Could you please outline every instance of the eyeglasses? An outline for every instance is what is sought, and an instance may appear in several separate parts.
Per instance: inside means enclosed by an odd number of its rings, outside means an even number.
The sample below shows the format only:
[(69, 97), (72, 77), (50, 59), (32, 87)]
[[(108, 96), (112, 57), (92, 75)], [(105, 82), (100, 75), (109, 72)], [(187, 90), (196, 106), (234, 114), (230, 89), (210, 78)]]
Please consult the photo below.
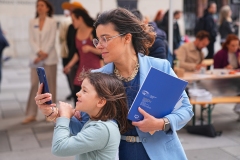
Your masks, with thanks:
[(107, 42), (111, 40), (112, 39), (116, 38), (125, 34), (124, 32), (123, 34), (121, 34), (114, 36), (110, 37), (102, 36), (99, 38), (99, 40), (95, 38), (93, 39), (93, 43), (96, 48), (99, 43), (101, 43), (99, 44), (106, 48), (107, 46)]

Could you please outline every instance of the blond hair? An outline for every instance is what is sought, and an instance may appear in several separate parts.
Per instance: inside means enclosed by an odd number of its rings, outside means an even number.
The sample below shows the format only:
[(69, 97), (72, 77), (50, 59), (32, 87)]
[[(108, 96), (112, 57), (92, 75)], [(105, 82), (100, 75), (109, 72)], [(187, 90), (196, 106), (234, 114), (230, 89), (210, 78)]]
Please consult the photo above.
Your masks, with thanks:
[(232, 20), (230, 16), (229, 17), (229, 12), (231, 12), (231, 10), (230, 6), (226, 5), (222, 7), (220, 11), (219, 21), (219, 25), (221, 25), (222, 24), (224, 20), (231, 22), (232, 22)]

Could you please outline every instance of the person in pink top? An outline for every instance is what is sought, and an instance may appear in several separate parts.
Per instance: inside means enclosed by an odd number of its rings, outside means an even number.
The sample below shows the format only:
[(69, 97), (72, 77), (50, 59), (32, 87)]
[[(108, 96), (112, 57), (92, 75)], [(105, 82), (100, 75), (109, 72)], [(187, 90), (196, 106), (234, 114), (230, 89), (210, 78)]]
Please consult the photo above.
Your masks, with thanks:
[(68, 73), (74, 64), (79, 63), (77, 72), (75, 76), (73, 93), (74, 101), (75, 103), (77, 100), (76, 93), (81, 89), (81, 85), (82, 81), (79, 79), (80, 75), (83, 70), (96, 69), (100, 68), (101, 66), (101, 61), (100, 54), (101, 56), (100, 50), (96, 49), (92, 43), (92, 39), (96, 37), (95, 29), (93, 28), (94, 20), (89, 16), (88, 12), (84, 9), (77, 9), (73, 10), (71, 15), (73, 23), (74, 28), (78, 30), (77, 31), (75, 39), (76, 49), (77, 49), (73, 57), (67, 65), (65, 67), (63, 72)]

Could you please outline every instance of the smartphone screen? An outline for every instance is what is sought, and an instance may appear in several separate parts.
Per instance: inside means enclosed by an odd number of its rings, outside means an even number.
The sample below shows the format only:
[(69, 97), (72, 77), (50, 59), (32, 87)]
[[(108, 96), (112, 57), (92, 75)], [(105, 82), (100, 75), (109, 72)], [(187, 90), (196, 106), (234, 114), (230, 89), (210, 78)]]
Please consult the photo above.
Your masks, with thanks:
[[(35, 70), (37, 70), (37, 72), (39, 79), (40, 84), (43, 83), (43, 87), (42, 94), (46, 93), (50, 93), (47, 80), (44, 68), (43, 67), (39, 67)], [(47, 104), (52, 104), (52, 101), (48, 101), (48, 102), (45, 103)]]

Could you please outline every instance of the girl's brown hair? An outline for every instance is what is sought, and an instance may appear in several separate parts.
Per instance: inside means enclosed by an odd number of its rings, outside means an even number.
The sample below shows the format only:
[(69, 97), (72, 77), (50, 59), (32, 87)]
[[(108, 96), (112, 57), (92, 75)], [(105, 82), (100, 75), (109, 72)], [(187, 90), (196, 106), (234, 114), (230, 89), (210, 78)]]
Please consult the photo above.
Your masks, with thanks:
[(155, 40), (156, 33), (154, 31), (152, 27), (145, 24), (137, 19), (136, 16), (126, 9), (122, 8), (119, 8), (108, 11), (106, 11), (100, 14), (97, 19), (94, 25), (96, 29), (99, 25), (105, 25), (109, 23), (113, 24), (115, 28), (115, 31), (119, 32), (123, 36), (129, 32), (132, 36), (132, 44), (136, 53), (142, 53), (148, 55), (149, 51), (148, 48), (150, 48), (153, 44)]
[[(49, 9), (48, 14), (47, 12), (48, 17), (52, 17), (53, 13), (53, 8), (51, 3), (46, 0), (37, 0), (36, 7), (37, 5), (37, 3), (40, 1), (44, 2), (48, 9)], [(39, 16), (36, 10), (36, 18)]]
[(237, 36), (233, 34), (229, 34), (226, 39), (225, 43), (223, 43), (222, 48), (228, 50), (228, 45), (232, 42), (230, 41), (237, 40), (239, 41), (239, 40)]
[(127, 119), (128, 109), (127, 105), (127, 101), (125, 91), (125, 89), (121, 81), (118, 79), (113, 75), (111, 75), (99, 72), (94, 72), (86, 71), (88, 72), (83, 71), (81, 74), (81, 78), (84, 79), (88, 79), (91, 84), (95, 89), (97, 93), (100, 98), (105, 98), (106, 102), (105, 106), (101, 108), (100, 112), (94, 117), (90, 117), (96, 120), (100, 120), (104, 121), (111, 120), (111, 119), (116, 120), (121, 134), (125, 133), (130, 126)]

